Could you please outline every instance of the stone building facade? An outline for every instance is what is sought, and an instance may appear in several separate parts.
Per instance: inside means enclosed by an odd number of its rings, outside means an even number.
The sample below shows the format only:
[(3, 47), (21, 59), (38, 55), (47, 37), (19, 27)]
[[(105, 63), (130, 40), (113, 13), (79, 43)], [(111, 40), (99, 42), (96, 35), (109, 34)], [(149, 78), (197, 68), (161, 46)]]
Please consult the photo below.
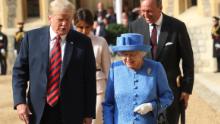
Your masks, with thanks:
[(177, 16), (184, 12), (185, 11), (189, 8), (193, 6), (195, 6), (197, 7), (197, 11), (200, 15), (207, 16), (220, 15), (220, 0), (163, 0), (163, 8), (164, 12), (168, 13), (168, 14), (173, 16)]
[[(52, 0), (0, 0), (0, 23), (6, 28), (11, 28), (15, 27), (16, 22), (23, 21), (31, 22), (29, 20), (30, 19), (40, 19), (41, 23), (43, 24), (47, 24), (48, 11), (49, 2)], [(169, 15), (173, 16), (177, 16), (179, 15), (188, 9), (193, 6), (197, 6), (197, 10), (200, 15), (207, 16), (220, 15), (220, 0), (163, 0), (163, 11)], [(76, 8), (82, 7), (87, 8), (93, 11), (95, 11), (96, 7), (96, 2), (97, 4), (100, 0), (69, 0), (76, 5)], [(136, 6), (140, 3), (139, 2), (138, 0), (123, 0), (124, 6), (125, 4), (131, 8)], [(104, 3), (105, 7), (112, 6), (114, 6), (114, 2), (118, 0), (101, 0)]]

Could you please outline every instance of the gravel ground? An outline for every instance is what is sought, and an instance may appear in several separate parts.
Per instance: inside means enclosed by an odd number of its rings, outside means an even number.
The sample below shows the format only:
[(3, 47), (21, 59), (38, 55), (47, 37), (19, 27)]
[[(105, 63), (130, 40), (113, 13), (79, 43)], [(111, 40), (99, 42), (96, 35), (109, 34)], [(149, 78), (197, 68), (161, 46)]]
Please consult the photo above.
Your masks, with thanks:
[[(186, 121), (187, 124), (220, 124), (220, 112), (215, 111), (215, 110), (202, 99), (195, 93), (193, 93), (193, 94), (190, 98), (189, 106), (187, 110), (186, 117), (187, 120)], [(0, 123), (9, 124), (24, 124), (20, 121), (19, 120), (16, 111), (13, 110), (12, 97), (11, 78), (11, 76), (0, 76), (0, 119)]]

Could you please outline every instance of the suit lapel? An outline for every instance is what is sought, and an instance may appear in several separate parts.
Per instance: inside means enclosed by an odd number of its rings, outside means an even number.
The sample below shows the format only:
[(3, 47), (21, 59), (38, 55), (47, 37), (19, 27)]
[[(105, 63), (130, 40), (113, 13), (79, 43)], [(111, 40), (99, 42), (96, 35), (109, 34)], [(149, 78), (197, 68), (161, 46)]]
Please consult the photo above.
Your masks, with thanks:
[(43, 64), (43, 68), (47, 70), (45, 71), (47, 74), (49, 67), (49, 44), (50, 40), (49, 31), (49, 27), (48, 27), (46, 28), (45, 28), (40, 36), (40, 40), (39, 42), (41, 43), (41, 47), (42, 51), (41, 50), (42, 54), (41, 52)]
[(168, 32), (169, 32), (168, 23), (166, 15), (163, 14), (163, 19), (161, 28), (160, 35), (158, 41), (158, 47), (156, 57), (157, 60), (159, 56), (160, 55), (162, 50), (164, 47), (167, 40)]
[(73, 31), (70, 31), (67, 36), (66, 39), (66, 43), (64, 56), (63, 61), (62, 67), (61, 78), (62, 79), (66, 71), (68, 66), (71, 59), (71, 55), (72, 56), (74, 41), (73, 43), (72, 39), (75, 39), (73, 33), (70, 33)]
[(146, 33), (144, 33), (148, 35), (146, 35), (147, 39), (146, 37), (147, 41), (146, 39), (145, 44), (150, 44), (150, 35), (149, 26), (146, 22), (146, 29), (145, 27), (146, 31), (145, 29)]
[(143, 32), (143, 34), (145, 38), (143, 39), (145, 39), (144, 43), (146, 44), (150, 44), (150, 37), (149, 24), (144, 20), (146, 19), (142, 18), (141, 19), (142, 24), (140, 28), (142, 30), (139, 32)]

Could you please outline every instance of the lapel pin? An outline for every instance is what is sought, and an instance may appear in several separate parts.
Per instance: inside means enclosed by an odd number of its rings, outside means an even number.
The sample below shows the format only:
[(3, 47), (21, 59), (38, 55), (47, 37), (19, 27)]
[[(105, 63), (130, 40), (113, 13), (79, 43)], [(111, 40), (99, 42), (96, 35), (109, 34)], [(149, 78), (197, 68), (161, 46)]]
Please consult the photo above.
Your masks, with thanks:
[(72, 45), (75, 43), (71, 42), (69, 43)]

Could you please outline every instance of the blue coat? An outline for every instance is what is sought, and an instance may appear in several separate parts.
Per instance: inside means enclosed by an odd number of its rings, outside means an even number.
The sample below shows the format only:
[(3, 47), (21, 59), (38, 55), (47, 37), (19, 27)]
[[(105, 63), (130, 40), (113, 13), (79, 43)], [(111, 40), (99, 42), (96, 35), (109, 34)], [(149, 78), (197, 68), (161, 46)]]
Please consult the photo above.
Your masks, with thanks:
[[(66, 43), (64, 56), (62, 64), (60, 91), (61, 111), (64, 124), (78, 124), (82, 123), (84, 117), (95, 117), (96, 88), (96, 80), (95, 75), (96, 73), (95, 60), (91, 40), (87, 37), (73, 30), (70, 30), (66, 37)], [(24, 103), (28, 104), (32, 113), (30, 120), (30, 124), (39, 124), (43, 114), (46, 101), (47, 82), (49, 63), (49, 42), (50, 36), (49, 31), (49, 27), (42, 27), (44, 28), (35, 29), (27, 32), (22, 42), (20, 51), (13, 68), (13, 92), (14, 104), (15, 108), (18, 104)], [(28, 88), (28, 94), (25, 93)], [(29, 88), (28, 85), (28, 80), (29, 82)]]
[[(156, 124), (156, 119), (157, 113), (162, 111), (166, 109), (172, 103), (173, 99), (173, 95), (171, 89), (169, 88), (167, 78), (164, 70), (161, 64), (152, 60), (145, 59), (142, 68), (136, 71), (129, 68), (121, 61), (115, 62), (111, 65), (106, 92), (105, 100), (103, 104), (104, 118), (104, 124)], [(143, 115), (138, 114), (133, 112), (134, 108), (143, 103), (151, 103), (153, 106), (153, 111)], [(159, 98), (160, 104), (158, 101)]]

